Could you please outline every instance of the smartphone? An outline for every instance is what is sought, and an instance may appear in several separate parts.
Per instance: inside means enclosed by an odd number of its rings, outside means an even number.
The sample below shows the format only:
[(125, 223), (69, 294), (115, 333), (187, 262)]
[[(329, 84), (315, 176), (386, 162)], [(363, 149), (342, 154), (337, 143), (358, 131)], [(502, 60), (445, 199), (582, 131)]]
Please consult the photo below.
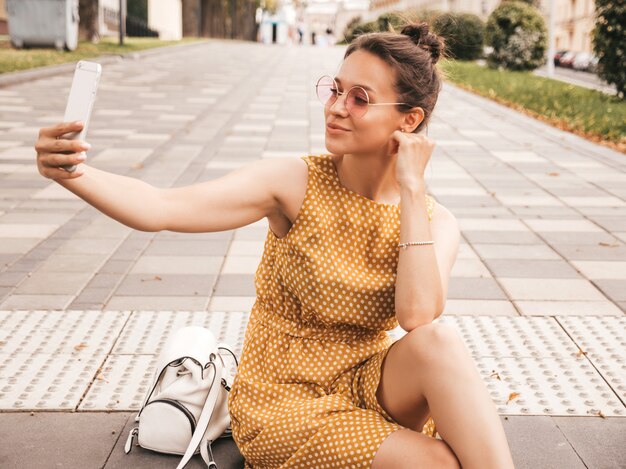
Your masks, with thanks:
[[(76, 65), (73, 79), (68, 99), (64, 117), (64, 122), (81, 121), (84, 125), (81, 131), (66, 134), (60, 138), (73, 140), (75, 139), (85, 141), (89, 122), (93, 106), (95, 99), (102, 68), (99, 63), (80, 60)], [(62, 165), (61, 167), (70, 172), (76, 171), (77, 165)], [(66, 152), (65, 153), (70, 154), (73, 152)]]

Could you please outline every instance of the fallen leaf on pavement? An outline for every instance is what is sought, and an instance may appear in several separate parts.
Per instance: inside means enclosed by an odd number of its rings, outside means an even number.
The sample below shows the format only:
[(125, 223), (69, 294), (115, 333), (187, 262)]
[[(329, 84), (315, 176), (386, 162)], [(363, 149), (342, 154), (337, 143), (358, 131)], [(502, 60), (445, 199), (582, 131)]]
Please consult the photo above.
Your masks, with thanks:
[(520, 396), (520, 394), (515, 392), (511, 392), (513, 393), (510, 393), (507, 403), (507, 404), (514, 399)]

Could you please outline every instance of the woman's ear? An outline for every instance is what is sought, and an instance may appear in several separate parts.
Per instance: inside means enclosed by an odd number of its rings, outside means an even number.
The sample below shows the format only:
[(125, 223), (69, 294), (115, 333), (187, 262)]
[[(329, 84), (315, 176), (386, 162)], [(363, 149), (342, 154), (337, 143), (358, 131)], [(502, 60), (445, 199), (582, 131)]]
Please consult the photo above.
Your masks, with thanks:
[(405, 127), (408, 127), (407, 132), (413, 132), (417, 128), (424, 119), (425, 115), (424, 110), (420, 107), (414, 107), (405, 115), (404, 124)]

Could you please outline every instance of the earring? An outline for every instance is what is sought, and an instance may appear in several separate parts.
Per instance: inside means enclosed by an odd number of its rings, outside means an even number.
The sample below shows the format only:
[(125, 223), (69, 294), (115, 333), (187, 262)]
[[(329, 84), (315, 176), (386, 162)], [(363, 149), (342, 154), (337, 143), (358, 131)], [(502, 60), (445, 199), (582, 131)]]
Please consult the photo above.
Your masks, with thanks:
[(405, 130), (404, 129), (400, 129), (401, 132), (405, 132)]

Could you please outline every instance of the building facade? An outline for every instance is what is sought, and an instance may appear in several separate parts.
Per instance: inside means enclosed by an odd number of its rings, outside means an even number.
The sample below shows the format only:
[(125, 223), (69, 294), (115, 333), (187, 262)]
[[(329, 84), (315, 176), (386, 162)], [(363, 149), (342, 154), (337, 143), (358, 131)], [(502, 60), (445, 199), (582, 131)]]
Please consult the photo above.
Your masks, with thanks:
[(333, 41), (341, 40), (346, 27), (353, 18), (359, 17), (366, 22), (370, 12), (372, 0), (340, 0), (336, 1), (320, 0), (310, 0), (307, 5), (302, 14), (302, 19), (307, 26), (309, 34), (309, 43), (315, 42), (313, 38), (321, 37), (325, 37), (327, 29), (331, 30)]
[(153, 29), (159, 32), (159, 39), (168, 40), (180, 40), (183, 36), (182, 7), (182, 0), (148, 0), (148, 26)]
[(4, 35), (8, 34), (8, 23), (6, 7), (6, 1), (4, 0), (0, 0), (0, 34)]
[(592, 52), (593, 48), (591, 40), (591, 34), (595, 24), (595, 4), (594, 0), (556, 0), (555, 11), (555, 48), (558, 50), (570, 50), (577, 51)]

